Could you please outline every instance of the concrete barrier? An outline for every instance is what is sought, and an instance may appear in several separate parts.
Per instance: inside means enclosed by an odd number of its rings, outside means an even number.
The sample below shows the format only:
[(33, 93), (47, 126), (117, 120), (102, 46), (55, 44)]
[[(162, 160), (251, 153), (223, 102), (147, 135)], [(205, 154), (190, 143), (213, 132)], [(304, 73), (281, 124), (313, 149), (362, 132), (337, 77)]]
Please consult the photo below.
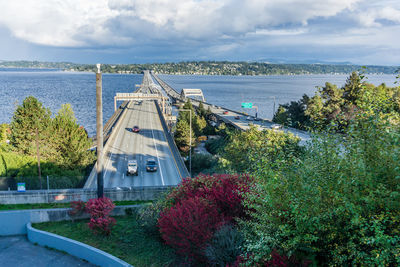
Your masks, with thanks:
[(26, 224), (27, 237), (30, 242), (40, 244), (38, 245), (54, 248), (58, 250), (64, 251), (73, 256), (86, 260), (91, 263), (101, 266), (108, 266), (112, 267), (117, 266), (133, 266), (126, 262), (110, 254), (80, 242), (71, 239), (47, 232), (35, 229), (31, 226), (31, 222)]
[[(66, 203), (78, 200), (87, 201), (93, 198), (97, 198), (97, 189), (56, 189), (52, 190), (27, 190), (26, 192), (8, 191), (0, 191), (0, 204), (15, 204), (38, 203)], [(132, 187), (110, 188), (104, 188), (104, 195), (114, 201), (134, 200), (143, 201), (154, 200), (161, 194), (167, 191), (174, 186), (146, 186), (142, 187)]]
[[(76, 219), (82, 219), (89, 218), (89, 214), (85, 213), (78, 217), (72, 217), (68, 214), (69, 208), (61, 208), (57, 209), (44, 209), (22, 210), (4, 211), (0, 211), (0, 236), (21, 235), (26, 234), (26, 225), (29, 223), (38, 223), (52, 221), (62, 221)], [(143, 205), (128, 205), (126, 206), (116, 206), (110, 215), (115, 216), (119, 216), (126, 215), (126, 209), (137, 209)]]

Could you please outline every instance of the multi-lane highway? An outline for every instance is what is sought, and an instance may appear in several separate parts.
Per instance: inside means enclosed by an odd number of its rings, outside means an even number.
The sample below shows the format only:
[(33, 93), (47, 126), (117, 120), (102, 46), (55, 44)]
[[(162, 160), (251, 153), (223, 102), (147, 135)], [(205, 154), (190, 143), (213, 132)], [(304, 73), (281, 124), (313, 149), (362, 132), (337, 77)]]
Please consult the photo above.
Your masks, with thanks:
[[(103, 175), (104, 176), (104, 188), (145, 186), (156, 186), (177, 185), (185, 175), (178, 167), (179, 162), (176, 154), (172, 153), (157, 110), (155, 100), (149, 101), (130, 101), (128, 105), (116, 126), (104, 150), (104, 168)], [(142, 84), (138, 92), (145, 93), (155, 92), (151, 77), (145, 72)], [(138, 163), (138, 176), (127, 176), (127, 166), (128, 160), (136, 159)], [(156, 172), (147, 172), (145, 167), (147, 159), (154, 158), (158, 167)], [(96, 188), (96, 172), (93, 170), (85, 186), (87, 188)], [(141, 131), (137, 132), (132, 131), (133, 126), (138, 126)]]

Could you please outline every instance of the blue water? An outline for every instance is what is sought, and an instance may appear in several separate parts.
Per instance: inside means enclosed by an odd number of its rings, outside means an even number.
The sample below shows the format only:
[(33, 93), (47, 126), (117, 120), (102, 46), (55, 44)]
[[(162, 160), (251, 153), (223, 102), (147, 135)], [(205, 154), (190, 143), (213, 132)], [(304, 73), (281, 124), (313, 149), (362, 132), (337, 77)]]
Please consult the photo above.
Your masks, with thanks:
[[(45, 107), (50, 108), (53, 115), (57, 113), (63, 103), (70, 103), (75, 113), (78, 123), (84, 126), (90, 136), (94, 136), (96, 131), (96, 81), (94, 73), (90, 73), (53, 71), (20, 71), (0, 70), (0, 123), (10, 123), (17, 104), (20, 105), (25, 98), (29, 96), (33, 96), (43, 103)], [(135, 84), (140, 84), (142, 79), (142, 75), (131, 75), (103, 74), (103, 116), (105, 123), (114, 111), (114, 97), (117, 92), (131, 92), (135, 89)]]
[[(255, 109), (241, 109), (241, 103), (245, 102), (249, 102), (258, 107), (258, 115), (263, 118), (267, 118), (271, 119), (273, 117), (274, 99), (277, 110), (279, 104), (284, 104), (293, 101), (299, 100), (304, 93), (312, 97), (320, 86), (324, 86), (327, 81), (341, 87), (345, 84), (348, 75), (324, 75), (299, 75), (289, 76), (285, 75), (263, 76), (208, 76), (186, 75), (160, 75), (158, 76), (179, 92), (184, 88), (198, 88), (202, 89), (206, 101), (217, 105), (231, 109), (245, 112), (251, 114), (255, 114)], [(395, 86), (396, 75), (369, 75), (365, 81), (377, 85), (384, 83), (388, 86)]]
[[(274, 97), (276, 101), (276, 109), (278, 104), (298, 100), (304, 94), (313, 95), (317, 86), (323, 86), (326, 81), (342, 86), (345, 82), (348, 75), (312, 75), (290, 76), (232, 76), (160, 75), (160, 77), (180, 92), (182, 88), (198, 88), (202, 89), (207, 102), (233, 109), (245, 111), (250, 114), (254, 114), (254, 110), (245, 110), (240, 108), (241, 102), (251, 102), (259, 108), (259, 116), (266, 118), (272, 118)], [(20, 104), (26, 97), (31, 95), (36, 97), (54, 114), (60, 109), (62, 104), (69, 103), (71, 104), (78, 122), (86, 128), (90, 136), (94, 136), (96, 128), (96, 89), (94, 73), (66, 72), (52, 70), (12, 69), (0, 69), (0, 123), (10, 123), (16, 106)], [(142, 75), (122, 74), (103, 74), (103, 111), (104, 123), (114, 113), (114, 97), (117, 92), (132, 92), (135, 88), (135, 84), (140, 84), (142, 80)], [(395, 75), (369, 75), (368, 81), (375, 84), (385, 83), (389, 86), (394, 86)]]

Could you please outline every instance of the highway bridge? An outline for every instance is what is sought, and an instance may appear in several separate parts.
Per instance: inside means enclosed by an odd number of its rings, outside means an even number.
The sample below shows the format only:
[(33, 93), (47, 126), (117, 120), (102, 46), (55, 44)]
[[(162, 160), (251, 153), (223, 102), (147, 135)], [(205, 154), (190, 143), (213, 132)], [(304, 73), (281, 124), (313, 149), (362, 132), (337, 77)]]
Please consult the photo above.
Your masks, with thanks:
[[(301, 139), (300, 144), (305, 144), (311, 137), (309, 133), (304, 131), (288, 127), (284, 127), (273, 122), (267, 119), (257, 118), (241, 112), (214, 105), (212, 104), (194, 99), (190, 99), (194, 107), (198, 107), (201, 102), (202, 102), (205, 109), (210, 108), (211, 111), (219, 120), (231, 125), (240, 130), (248, 130), (251, 125), (256, 127), (260, 130), (271, 129), (281, 130), (285, 132), (289, 132), (297, 136)], [(151, 74), (161, 87), (168, 96), (173, 99), (175, 103), (178, 102), (182, 103), (187, 101), (187, 98), (185, 97), (158, 77), (153, 71)]]
[[(160, 87), (154, 83), (148, 71), (145, 71), (142, 83), (132, 96), (138, 96), (133, 100), (125, 101), (119, 110), (123, 107), (118, 119), (110, 133), (107, 142), (104, 147), (104, 188), (110, 188), (134, 187), (153, 186), (171, 186), (179, 184), (182, 179), (189, 176), (188, 172), (171, 137), (168, 132), (161, 106), (162, 94)], [(138, 164), (138, 176), (127, 176), (127, 166), (128, 160), (137, 160)], [(97, 188), (97, 175), (95, 166), (92, 171), (84, 187), (85, 188)], [(158, 166), (157, 172), (147, 172), (145, 167), (146, 161), (151, 158), (155, 159)], [(140, 132), (132, 132), (133, 126), (139, 126)], [(139, 96), (148, 96), (153, 95), (153, 99)]]

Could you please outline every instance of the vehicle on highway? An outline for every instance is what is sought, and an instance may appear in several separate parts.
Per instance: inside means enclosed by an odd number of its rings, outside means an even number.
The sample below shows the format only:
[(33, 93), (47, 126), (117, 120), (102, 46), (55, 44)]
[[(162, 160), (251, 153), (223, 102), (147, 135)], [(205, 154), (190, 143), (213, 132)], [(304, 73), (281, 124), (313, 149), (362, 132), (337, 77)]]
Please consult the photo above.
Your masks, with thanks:
[(253, 120), (257, 121), (261, 121), (262, 120), (258, 117), (257, 117)]
[(235, 116), (234, 119), (239, 120), (240, 118), (240, 116)]
[(157, 171), (157, 164), (155, 159), (153, 158), (149, 158), (148, 160), (147, 158), (146, 165), (146, 171), (149, 172), (153, 172)]
[(271, 129), (278, 130), (278, 129), (282, 129), (282, 125), (277, 124), (273, 124), (272, 126), (271, 124)]
[(140, 132), (140, 128), (138, 126), (134, 126), (132, 129), (132, 133), (133, 132), (137, 133)]
[(245, 118), (247, 119), (245, 120), (249, 121), (253, 121), (253, 118), (250, 116), (249, 116)]
[(127, 176), (131, 175), (135, 175), (138, 176), (138, 165), (136, 160), (129, 160), (127, 166)]
[(223, 114), (226, 115), (228, 114), (228, 111), (224, 111)]

